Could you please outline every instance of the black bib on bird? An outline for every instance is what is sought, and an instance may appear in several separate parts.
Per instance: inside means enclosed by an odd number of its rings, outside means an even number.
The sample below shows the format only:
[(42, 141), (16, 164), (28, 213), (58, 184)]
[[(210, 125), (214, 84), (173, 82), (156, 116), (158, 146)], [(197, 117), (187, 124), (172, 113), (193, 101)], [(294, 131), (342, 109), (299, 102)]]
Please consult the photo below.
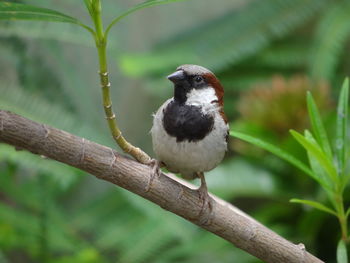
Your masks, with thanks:
[(177, 142), (181, 142), (187, 140), (190, 142), (195, 142), (202, 139), (213, 129), (214, 120), (213, 116), (203, 114), (200, 107), (177, 102), (176, 100), (172, 101), (169, 104), (164, 110), (163, 124), (164, 128), (170, 136), (176, 137)]

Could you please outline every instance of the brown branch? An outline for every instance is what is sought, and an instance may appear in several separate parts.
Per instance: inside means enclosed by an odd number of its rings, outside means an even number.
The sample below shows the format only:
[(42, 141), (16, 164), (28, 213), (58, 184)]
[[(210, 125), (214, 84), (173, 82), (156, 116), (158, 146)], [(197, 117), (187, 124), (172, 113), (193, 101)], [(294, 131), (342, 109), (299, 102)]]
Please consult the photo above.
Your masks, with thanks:
[(150, 180), (151, 169), (147, 166), (122, 156), (110, 148), (95, 143), (60, 130), (37, 123), (7, 111), (0, 110), (0, 141), (31, 152), (37, 154), (43, 155), (63, 163), (73, 166), (90, 173), (100, 179), (108, 181), (141, 196), (209, 231), (223, 238), (242, 249), (266, 262), (286, 263), (291, 262), (299, 263), (304, 262), (323, 262), (307, 252), (303, 244), (295, 245), (281, 237), (230, 204), (216, 197), (212, 196), (213, 209), (211, 214), (207, 209), (203, 209), (202, 203), (196, 191), (183, 184), (176, 177), (163, 175), (155, 178), (147, 191)]

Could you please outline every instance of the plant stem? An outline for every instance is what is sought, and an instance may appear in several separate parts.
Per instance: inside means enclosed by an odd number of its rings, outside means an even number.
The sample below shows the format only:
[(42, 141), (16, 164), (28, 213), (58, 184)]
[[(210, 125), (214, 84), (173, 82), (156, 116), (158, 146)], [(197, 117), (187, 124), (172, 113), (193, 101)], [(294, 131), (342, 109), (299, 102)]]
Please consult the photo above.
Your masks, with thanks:
[(96, 32), (95, 37), (95, 41), (99, 59), (99, 71), (101, 88), (102, 88), (103, 105), (107, 121), (107, 122), (113, 138), (123, 151), (131, 155), (138, 161), (145, 164), (149, 163), (151, 159), (145, 152), (129, 143), (123, 136), (117, 124), (117, 120), (112, 108), (112, 102), (110, 96), (110, 87), (111, 85), (109, 81), (107, 59), (106, 53), (107, 41), (105, 37), (101, 15), (101, 5), (100, 0), (95, 0), (92, 4), (92, 19), (94, 23)]
[(347, 222), (347, 218), (345, 214), (343, 199), (342, 193), (341, 191), (336, 194), (335, 193), (336, 208), (338, 216), (337, 216), (338, 218), (341, 230), (341, 236), (342, 240), (346, 243), (348, 242), (348, 235)]

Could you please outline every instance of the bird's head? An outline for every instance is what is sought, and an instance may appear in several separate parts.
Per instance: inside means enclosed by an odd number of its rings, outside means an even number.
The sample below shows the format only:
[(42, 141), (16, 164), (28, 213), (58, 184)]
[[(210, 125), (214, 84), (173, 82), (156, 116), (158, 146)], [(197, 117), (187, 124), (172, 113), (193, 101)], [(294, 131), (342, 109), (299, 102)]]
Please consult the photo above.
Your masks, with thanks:
[(223, 99), (224, 91), (222, 86), (219, 81), (213, 73), (209, 70), (201, 66), (196, 65), (184, 64), (186, 65), (179, 66), (174, 73), (170, 74), (167, 78), (174, 83), (174, 99), (181, 103), (185, 103), (188, 99), (188, 95), (194, 90), (209, 89), (213, 89), (217, 98), (219, 105), (222, 106), (223, 104)]

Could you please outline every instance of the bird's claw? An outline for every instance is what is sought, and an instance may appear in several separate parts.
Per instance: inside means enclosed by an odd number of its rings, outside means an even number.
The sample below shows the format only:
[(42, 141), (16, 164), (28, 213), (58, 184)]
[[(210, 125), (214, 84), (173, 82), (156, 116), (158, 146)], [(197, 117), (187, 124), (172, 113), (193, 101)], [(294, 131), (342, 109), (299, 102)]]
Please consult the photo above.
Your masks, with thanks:
[(201, 211), (202, 212), (204, 211), (206, 207), (210, 210), (212, 210), (212, 205), (210, 197), (206, 189), (202, 189), (201, 186), (198, 190), (199, 198), (202, 202), (203, 203)]
[(199, 199), (202, 201), (202, 205), (201, 209), (200, 214), (203, 214), (206, 209), (208, 209), (210, 214), (212, 212), (213, 206), (212, 202), (206, 187), (202, 187), (202, 184), (201, 187), (198, 188)]

